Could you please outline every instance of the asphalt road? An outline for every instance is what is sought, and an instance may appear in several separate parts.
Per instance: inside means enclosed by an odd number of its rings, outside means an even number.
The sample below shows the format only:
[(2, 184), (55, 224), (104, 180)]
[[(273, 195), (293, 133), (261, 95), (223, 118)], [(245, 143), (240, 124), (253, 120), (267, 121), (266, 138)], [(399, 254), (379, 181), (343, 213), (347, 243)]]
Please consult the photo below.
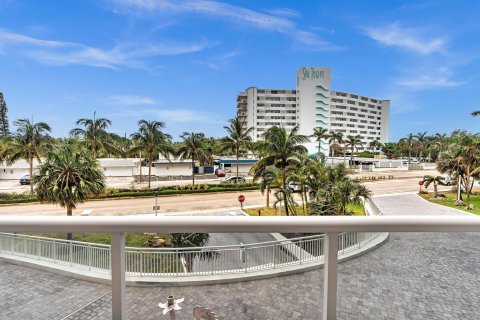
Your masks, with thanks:
[[(200, 212), (212, 210), (231, 209), (239, 209), (239, 204), (237, 199), (240, 194), (244, 195), (246, 199), (244, 206), (258, 206), (266, 204), (265, 196), (258, 191), (245, 191), (243, 192), (231, 192), (185, 195), (161, 196), (158, 198), (161, 214), (173, 214), (184, 212), (188, 214), (194, 212)], [(89, 201), (79, 205), (74, 211), (74, 215), (80, 215), (83, 210), (93, 210), (91, 215), (127, 215), (150, 214), (154, 212), (152, 208), (155, 202), (154, 196), (147, 198), (118, 199)], [(372, 182), (363, 182), (371, 190), (373, 195), (392, 194), (410, 192), (415, 192), (419, 190), (418, 182), (420, 179), (419, 175), (427, 174), (423, 172), (418, 172), (416, 177), (402, 177), (397, 179), (385, 180), (380, 180)], [(0, 207), (0, 215), (65, 215), (67, 210), (55, 205), (34, 203), (36, 204), (4, 205)]]

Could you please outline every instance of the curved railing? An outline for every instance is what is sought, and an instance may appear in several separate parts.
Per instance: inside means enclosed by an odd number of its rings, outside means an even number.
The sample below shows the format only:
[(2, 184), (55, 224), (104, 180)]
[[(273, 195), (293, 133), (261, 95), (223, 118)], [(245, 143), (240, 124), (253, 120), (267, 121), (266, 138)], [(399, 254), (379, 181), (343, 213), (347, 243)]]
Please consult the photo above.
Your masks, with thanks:
[[(270, 269), (274, 269), (318, 261), (323, 261), (324, 235), (319, 235), (310, 236), (284, 240), (242, 245), (218, 246), (213, 246), (198, 248), (142, 248), (126, 247), (126, 267), (127, 277), (162, 277), (246, 273)], [(9, 233), (0, 233), (0, 256), (46, 265), (51, 267), (70, 271), (77, 270), (88, 273), (110, 273), (110, 245), (105, 245)], [(347, 232), (339, 234), (339, 256), (358, 249), (365, 243), (374, 238), (378, 234), (372, 233)]]

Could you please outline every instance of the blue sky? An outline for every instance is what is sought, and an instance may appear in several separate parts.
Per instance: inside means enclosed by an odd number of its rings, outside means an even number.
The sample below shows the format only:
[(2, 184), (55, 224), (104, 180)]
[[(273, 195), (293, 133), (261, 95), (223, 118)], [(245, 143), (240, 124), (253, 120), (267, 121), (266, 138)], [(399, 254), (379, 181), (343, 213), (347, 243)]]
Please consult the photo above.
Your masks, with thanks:
[(78, 118), (91, 117), (94, 111), (114, 121), (110, 131), (123, 135), (133, 132), (139, 119), (161, 120), (167, 123), (166, 131), (174, 135), (187, 131), (201, 131), (213, 136), (224, 136), (223, 124), (236, 112), (236, 94), (249, 86), (269, 88), (295, 88), (295, 71), (302, 66), (329, 66), (332, 70), (332, 90), (353, 92), (383, 99), (391, 99), (391, 140), (395, 140), (410, 132), (449, 132), (458, 128), (480, 132), (480, 119), (471, 118), (470, 112), (480, 108), (480, 60), (480, 1), (436, 1), (230, 1), (94, 0), (45, 1), (0, 0), (0, 90), (5, 94), (11, 120), (27, 117), (50, 123), (56, 136), (66, 136)]

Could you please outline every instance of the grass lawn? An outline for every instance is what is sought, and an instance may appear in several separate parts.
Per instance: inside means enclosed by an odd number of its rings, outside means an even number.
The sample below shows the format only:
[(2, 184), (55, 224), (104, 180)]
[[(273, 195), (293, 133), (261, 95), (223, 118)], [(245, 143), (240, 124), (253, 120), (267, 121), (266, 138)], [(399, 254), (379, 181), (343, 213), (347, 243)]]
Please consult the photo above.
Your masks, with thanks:
[[(470, 203), (477, 207), (473, 210), (465, 210), (466, 206), (454, 206), (454, 202), (456, 198), (456, 193), (450, 192), (440, 192), (446, 196), (446, 197), (442, 199), (432, 199), (432, 193), (426, 194), (422, 194), (421, 197), (433, 203), (439, 204), (445, 206), (461, 210), (478, 215), (480, 215), (480, 196), (471, 194), (470, 197)], [(467, 197), (465, 194), (461, 194), (465, 203), (467, 202)]]
[[(73, 240), (78, 241), (93, 243), (104, 244), (111, 244), (111, 233), (73, 233)], [(126, 233), (126, 246), (133, 247), (143, 247), (143, 243), (148, 240), (155, 240), (153, 235), (145, 235), (141, 233)], [(28, 233), (28, 235), (46, 237), (58, 239), (66, 240), (66, 233)], [(158, 233), (158, 237), (162, 239), (168, 239), (170, 235)]]
[[(251, 216), (258, 216), (258, 211), (260, 211), (262, 217), (263, 216), (278, 216), (278, 210), (271, 206), (270, 208), (262, 207), (256, 208), (244, 209), (245, 212)], [(358, 216), (364, 216), (365, 214), (364, 208), (362, 204), (354, 205), (356, 204), (350, 204), (346, 207), (353, 212), (353, 215)], [(304, 214), (301, 206), (297, 206), (299, 207), (296, 207), (296, 214), (299, 216), (305, 215)], [(284, 215), (284, 209), (282, 206), (280, 215)]]

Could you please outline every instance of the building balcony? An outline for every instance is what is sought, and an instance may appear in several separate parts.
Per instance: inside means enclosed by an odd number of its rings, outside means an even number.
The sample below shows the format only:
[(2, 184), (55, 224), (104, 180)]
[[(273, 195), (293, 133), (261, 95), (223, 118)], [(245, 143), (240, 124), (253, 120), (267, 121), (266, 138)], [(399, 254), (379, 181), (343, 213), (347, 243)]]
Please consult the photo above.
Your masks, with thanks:
[[(480, 218), (470, 216), (388, 216), (354, 217), (232, 217), (225, 219), (214, 217), (105, 217), (5, 217), (0, 217), (0, 232), (111, 232), (112, 244), (108, 253), (87, 254), (81, 259), (92, 262), (100, 256), (109, 263), (105, 277), (111, 279), (111, 286), (79, 280), (56, 274), (0, 262), (2, 293), (11, 292), (16, 294), (2, 297), (1, 319), (7, 319), (12, 310), (26, 308), (25, 315), (32, 311), (32, 300), (39, 299), (45, 303), (33, 312), (41, 319), (52, 319), (50, 315), (70, 304), (84, 305), (88, 298), (93, 298), (84, 313), (74, 315), (90, 319), (140, 319), (161, 319), (161, 311), (157, 305), (173, 292), (177, 298), (186, 298), (180, 318), (189, 319), (193, 305), (204, 304), (227, 319), (352, 319), (440, 319), (445, 318), (476, 319), (480, 313), (478, 266), (480, 262), (480, 251), (477, 246), (480, 229)], [(263, 269), (252, 275), (248, 282), (174, 287), (149, 285), (145, 287), (126, 287), (126, 282), (132, 271), (130, 253), (124, 246), (126, 232), (169, 232), (250, 233), (314, 233), (323, 235), (309, 238), (300, 249), (293, 249), (298, 255), (294, 265), (323, 263), (322, 269), (313, 268), (305, 273), (263, 279), (259, 275), (267, 269), (283, 268), (287, 270), (290, 266), (263, 264)], [(390, 240), (383, 246), (359, 257), (353, 256), (339, 265), (339, 261), (345, 254), (345, 249), (374, 235), (386, 232), (390, 232)], [(20, 240), (16, 243), (1, 240), (2, 261), (9, 250), (23, 250), (24, 258), (36, 254), (45, 254), (51, 247)], [(281, 252), (292, 259), (292, 250), (279, 249), (284, 245), (296, 245), (288, 242), (264, 247), (258, 255), (276, 261), (273, 255)], [(247, 266), (234, 272), (249, 274), (249, 246), (239, 246), (234, 256)], [(74, 246), (66, 246), (66, 256), (79, 258), (80, 249)], [(40, 292), (28, 291), (36, 281), (46, 284)], [(308, 261), (312, 249), (320, 259)], [(67, 313), (57, 318), (77, 319)], [(201, 273), (182, 277), (202, 277)], [(65, 261), (68, 266), (79, 260)], [(248, 313), (242, 312), (242, 308), (248, 308)], [(352, 234), (363, 235), (360, 239)], [(227, 265), (225, 261), (216, 266)], [(28, 292), (28, 296), (17, 296)]]

